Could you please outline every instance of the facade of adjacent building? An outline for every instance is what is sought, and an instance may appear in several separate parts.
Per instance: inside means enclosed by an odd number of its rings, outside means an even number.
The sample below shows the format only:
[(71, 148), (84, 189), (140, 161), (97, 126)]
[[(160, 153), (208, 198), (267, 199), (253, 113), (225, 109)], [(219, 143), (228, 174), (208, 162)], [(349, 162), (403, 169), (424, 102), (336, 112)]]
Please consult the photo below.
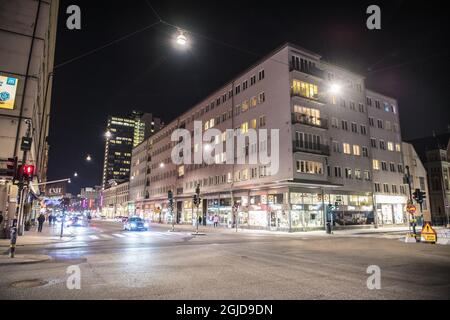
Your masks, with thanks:
[(108, 133), (105, 145), (105, 149), (103, 173), (102, 186), (105, 190), (113, 181), (120, 182), (128, 181), (130, 176), (130, 171), (132, 151), (133, 147), (138, 145), (156, 131), (163, 125), (159, 118), (155, 118), (152, 114), (135, 111), (127, 117), (108, 116), (106, 132)]
[(436, 225), (448, 225), (450, 222), (450, 161), (450, 133), (445, 133), (443, 134), (435, 135), (428, 137), (411, 141), (411, 142), (415, 147), (427, 171), (428, 176), (429, 202), (431, 209), (432, 222)]
[(95, 186), (93, 187), (85, 187), (80, 190), (79, 198), (80, 200), (80, 206), (81, 210), (93, 212), (97, 212), (101, 206), (101, 193), (102, 189), (101, 186)]
[[(45, 181), (47, 176), (48, 148), (47, 140), (50, 116), (55, 44), (59, 0), (42, 1), (26, 0), (0, 1), (0, 148), (0, 160), (3, 166), (3, 160), (17, 156), (20, 164), (23, 160), (23, 153), (21, 149), (21, 140), (28, 130), (32, 139), (31, 150), (27, 153), (26, 163), (36, 165), (36, 181)], [(15, 214), (17, 187), (12, 185), (9, 177), (0, 176), (0, 214), (5, 216), (4, 224), (9, 222)]]
[(414, 190), (419, 189), (425, 192), (426, 196), (422, 204), (421, 208), (419, 204), (415, 203), (416, 208), (417, 212), (416, 217), (422, 217), (422, 221), (432, 221), (430, 208), (429, 203), (429, 191), (427, 177), (427, 172), (424, 166), (412, 144), (406, 142), (402, 142), (403, 161), (405, 168), (408, 167), (411, 179), (411, 192), (414, 192)]
[(129, 216), (130, 209), (129, 206), (129, 181), (118, 184), (115, 183), (108, 188), (102, 191), (101, 202), (101, 215), (107, 218), (113, 218), (121, 216)]
[(140, 215), (142, 208), (143, 201), (149, 198), (146, 188), (148, 185), (148, 175), (149, 171), (148, 164), (150, 161), (150, 149), (148, 145), (150, 140), (146, 139), (132, 150), (131, 167), (130, 181), (130, 185), (129, 189), (130, 197), (129, 201), (132, 208), (132, 211)]
[[(400, 129), (397, 102), (393, 99), (365, 89), (364, 77), (323, 61), (319, 55), (294, 45), (286, 44), (247, 70), (167, 125), (147, 140), (147, 170), (135, 169), (145, 176), (145, 198), (140, 208), (140, 214), (151, 219), (169, 221), (175, 218), (177, 223), (193, 223), (198, 213), (192, 202), (196, 186), (200, 187), (202, 200), (198, 210), (204, 224), (211, 224), (217, 216), (221, 225), (274, 230), (292, 231), (322, 229), (331, 216), (336, 226), (405, 224), (407, 220), (404, 208), (407, 200), (403, 176)], [(177, 135), (174, 142), (171, 137), (175, 129), (187, 129), (192, 136), (212, 128), (220, 130), (206, 142), (193, 142), (190, 146), (194, 154), (202, 153), (205, 148), (214, 149), (221, 143), (224, 151), (213, 155), (216, 164), (174, 164), (170, 153), (180, 140)], [(271, 150), (278, 145), (280, 169), (271, 171), (271, 165), (266, 163), (248, 164), (251, 157), (267, 153), (269, 157), (277, 153)], [(237, 150), (238, 136), (249, 136), (251, 129), (257, 130), (257, 142), (248, 140), (241, 149)], [(227, 150), (245, 158), (245, 163), (226, 164)], [(174, 191), (174, 215), (167, 207), (168, 190)], [(193, 129), (196, 121), (201, 121), (201, 128)], [(144, 160), (144, 146), (138, 151)], [(234, 147), (229, 147), (227, 140), (234, 141)], [(259, 129), (267, 129), (267, 136)], [(225, 129), (236, 129), (233, 134)], [(341, 90), (332, 90), (337, 86)]]

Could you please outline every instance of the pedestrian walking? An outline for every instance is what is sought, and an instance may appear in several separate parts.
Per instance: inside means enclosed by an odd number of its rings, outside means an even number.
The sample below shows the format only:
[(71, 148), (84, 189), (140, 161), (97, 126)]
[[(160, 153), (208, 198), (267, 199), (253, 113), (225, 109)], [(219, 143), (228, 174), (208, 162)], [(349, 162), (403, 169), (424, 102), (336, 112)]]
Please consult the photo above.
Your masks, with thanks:
[(215, 215), (213, 219), (214, 223), (214, 227), (215, 229), (218, 225), (219, 219), (218, 215)]
[(202, 223), (202, 216), (199, 216), (198, 221), (200, 226)]
[(45, 221), (45, 217), (44, 214), (41, 213), (38, 218), (38, 232), (42, 232), (43, 225)]
[(48, 217), (49, 226), (51, 226), (53, 221), (53, 215), (51, 212), (50, 215)]

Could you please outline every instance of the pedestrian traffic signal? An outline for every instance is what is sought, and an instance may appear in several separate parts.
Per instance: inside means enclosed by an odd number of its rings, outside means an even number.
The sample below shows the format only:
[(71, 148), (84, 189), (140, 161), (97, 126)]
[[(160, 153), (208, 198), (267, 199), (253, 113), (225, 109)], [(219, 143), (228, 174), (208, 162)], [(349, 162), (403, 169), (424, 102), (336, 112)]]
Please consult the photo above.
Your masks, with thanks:
[(23, 177), (28, 181), (32, 181), (33, 179), (34, 174), (35, 170), (35, 166), (33, 165), (24, 165), (22, 166), (23, 172)]

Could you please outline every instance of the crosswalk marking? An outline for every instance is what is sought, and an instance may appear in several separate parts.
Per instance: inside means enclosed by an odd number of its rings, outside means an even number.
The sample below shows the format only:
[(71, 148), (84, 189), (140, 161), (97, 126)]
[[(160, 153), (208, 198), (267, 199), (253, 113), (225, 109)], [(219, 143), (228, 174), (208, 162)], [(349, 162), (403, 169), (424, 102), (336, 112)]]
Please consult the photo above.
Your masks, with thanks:
[(112, 235), (104, 234), (100, 234), (100, 237), (105, 238), (109, 238), (109, 239), (114, 237), (110, 236)]
[(126, 237), (124, 235), (115, 233), (116, 234), (112, 234), (113, 236), (121, 238)]
[(90, 238), (94, 240), (95, 240), (99, 239), (99, 237), (94, 235), (89, 235)]

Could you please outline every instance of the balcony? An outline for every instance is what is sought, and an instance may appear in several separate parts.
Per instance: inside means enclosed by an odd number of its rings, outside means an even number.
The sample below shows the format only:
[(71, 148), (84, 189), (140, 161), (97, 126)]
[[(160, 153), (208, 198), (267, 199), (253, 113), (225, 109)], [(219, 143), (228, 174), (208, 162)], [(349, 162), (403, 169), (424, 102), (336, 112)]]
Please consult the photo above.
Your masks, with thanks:
[(319, 118), (307, 115), (307, 114), (296, 113), (292, 113), (292, 123), (295, 124), (302, 124), (318, 128), (324, 129), (328, 129), (328, 123), (327, 119)]
[(322, 104), (323, 105), (327, 103), (321, 99), (320, 99), (318, 94), (316, 94), (311, 97), (309, 97), (304, 94), (303, 94), (297, 90), (293, 90), (291, 87), (290, 95), (291, 93), (291, 97), (299, 97), (307, 100), (310, 101)]
[(304, 66), (300, 65), (299, 64), (298, 68), (293, 65), (292, 60), (289, 65), (289, 70), (290, 72), (295, 70), (301, 72), (305, 74), (311, 75), (318, 78), (323, 79), (325, 79), (325, 71), (322, 70), (314, 66), (308, 66), (305, 68)]
[(306, 143), (303, 141), (294, 140), (293, 152), (295, 153), (298, 152), (309, 153), (321, 155), (330, 156), (330, 149), (328, 145), (318, 144), (311, 144)]

